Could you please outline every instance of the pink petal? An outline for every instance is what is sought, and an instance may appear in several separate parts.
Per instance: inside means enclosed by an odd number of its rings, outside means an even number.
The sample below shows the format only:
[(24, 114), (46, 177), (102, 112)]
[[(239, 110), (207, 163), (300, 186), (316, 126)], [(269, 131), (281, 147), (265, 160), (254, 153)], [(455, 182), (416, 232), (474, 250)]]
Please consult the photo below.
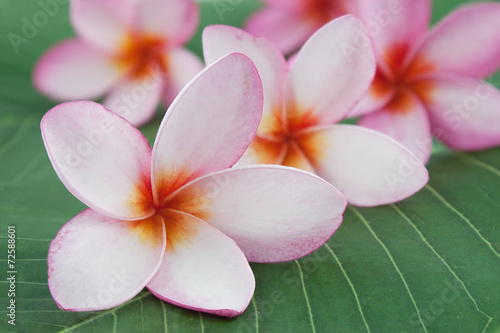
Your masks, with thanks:
[(192, 182), (173, 196), (170, 207), (180, 210), (203, 219), (217, 228), (233, 239), (244, 252), (250, 262), (277, 262), (293, 260), (307, 255), (325, 243), (340, 225), (347, 202), (344, 196), (332, 186), (315, 175), (300, 170), (279, 166), (254, 166), (227, 170), (205, 176)]
[(355, 47), (353, 43), (357, 40), (359, 32), (364, 30), (362, 23), (351, 15), (347, 15), (330, 22), (312, 36), (299, 53), (290, 73), (286, 93), (287, 105), (289, 112), (310, 113), (317, 119), (316, 123), (329, 124), (339, 121), (353, 108), (366, 93), (374, 77), (376, 66), (375, 59), (370, 40), (366, 39), (362, 48), (350, 54), (346, 53), (346, 47)]
[(147, 141), (138, 130), (125, 120), (95, 102), (79, 101), (61, 104), (51, 109), (42, 119), (41, 126), (43, 139), (51, 162), (60, 179), (71, 193), (88, 206), (100, 213), (118, 219), (141, 219), (150, 216), (153, 212), (150, 184), (151, 149)]
[(430, 123), (426, 108), (418, 98), (409, 92), (399, 92), (405, 96), (400, 98), (405, 98), (405, 104), (401, 104), (401, 100), (396, 100), (385, 108), (377, 112), (363, 116), (358, 124), (365, 127), (379, 131), (395, 139), (406, 147), (426, 165), (430, 157), (432, 149), (432, 139), (430, 127)]
[(153, 149), (153, 183), (156, 188), (157, 201), (161, 204), (171, 193), (187, 182), (204, 174), (230, 167), (235, 164), (245, 151), (254, 136), (260, 121), (262, 109), (262, 86), (257, 70), (249, 58), (241, 54), (234, 53), (209, 66), (187, 85), (170, 107), (160, 127)]
[(151, 219), (140, 221), (123, 221), (109, 218), (88, 208), (63, 226), (50, 245), (48, 259), (48, 282), (53, 298), (61, 309), (71, 311), (96, 311), (112, 308), (129, 300), (139, 293), (151, 279), (160, 267), (165, 251), (166, 241), (164, 224), (162, 220)]
[(451, 77), (441, 77), (432, 81), (433, 91), (426, 101), (426, 105), (429, 110), (433, 133), (442, 141), (450, 147), (454, 149), (466, 151), (482, 150), (500, 145), (500, 91), (495, 87), (483, 81), (465, 77), (455, 76)]
[(383, 63), (393, 72), (398, 70), (413, 44), (421, 38), (427, 30), (430, 20), (432, 5), (431, 0), (400, 0), (396, 1), (378, 0), (359, 0), (359, 9), (360, 17), (367, 26), (373, 41), (378, 60)]
[(133, 31), (137, 8), (137, 1), (133, 0), (72, 0), (70, 4), (70, 19), (73, 26), (78, 35), (90, 43), (103, 49), (112, 52), (116, 51), (125, 38), (126, 34)]
[(166, 79), (163, 99), (166, 106), (170, 105), (175, 98), (186, 84), (196, 76), (205, 67), (199, 57), (189, 50), (182, 48), (174, 48), (169, 50), (167, 55), (168, 71)]
[(500, 3), (484, 2), (466, 6), (454, 12), (446, 18), (431, 31), (422, 44), (416, 56), (420, 58), (420, 65), (436, 71), (443, 71), (478, 77), (484, 77), (494, 73), (500, 66), (500, 43), (498, 35), (500, 28)]
[(70, 39), (57, 44), (46, 52), (39, 60), (34, 70), (33, 79), (34, 84), (37, 89), (44, 94), (54, 99), (61, 100), (84, 99), (91, 99), (96, 98), (104, 94), (123, 74), (115, 64), (111, 57), (80, 40), (76, 39)]
[(275, 44), (279, 50), (286, 54), (299, 49), (304, 42), (322, 25), (314, 20), (309, 20), (299, 11), (286, 11), (278, 7), (270, 7), (258, 11), (249, 18), (245, 25), (245, 30), (256, 36), (267, 38)]
[(282, 107), (284, 88), (288, 71), (288, 66), (283, 56), (275, 46), (269, 40), (262, 38), (256, 38), (242, 30), (233, 27), (218, 25), (220, 26), (213, 25), (204, 29), (203, 36), (203, 43), (205, 59), (207, 63), (211, 63), (225, 55), (234, 52), (239, 52), (246, 55), (253, 61), (259, 72), (262, 81), (264, 93), (264, 106), (263, 117), (265, 118), (274, 114), (278, 108)]
[(338, 188), (347, 198), (350, 204), (361, 206), (374, 206), (388, 204), (402, 200), (412, 195), (421, 189), (428, 182), (428, 173), (423, 164), (408, 150), (398, 142), (387, 136), (375, 131), (358, 126), (348, 125), (332, 125), (318, 128), (302, 135), (299, 141), (303, 150), (309, 158), (316, 170), (317, 174)]
[(159, 271), (147, 286), (154, 295), (163, 300), (190, 309), (230, 317), (240, 314), (246, 309), (252, 297), (255, 287), (255, 280), (250, 267), (244, 255), (233, 240), (205, 222), (193, 216), (171, 210), (165, 216), (165, 221), (167, 228), (167, 250)]
[(164, 36), (172, 45), (180, 45), (186, 43), (193, 35), (198, 25), (199, 15), (198, 6), (193, 0), (148, 0), (140, 3), (139, 18), (139, 25), (143, 33)]
[(164, 74), (157, 70), (152, 69), (149, 74), (141, 78), (125, 80), (116, 86), (107, 96), (103, 102), (103, 105), (110, 110), (115, 112), (135, 126), (138, 127), (149, 121), (154, 115), (161, 97), (164, 86)]

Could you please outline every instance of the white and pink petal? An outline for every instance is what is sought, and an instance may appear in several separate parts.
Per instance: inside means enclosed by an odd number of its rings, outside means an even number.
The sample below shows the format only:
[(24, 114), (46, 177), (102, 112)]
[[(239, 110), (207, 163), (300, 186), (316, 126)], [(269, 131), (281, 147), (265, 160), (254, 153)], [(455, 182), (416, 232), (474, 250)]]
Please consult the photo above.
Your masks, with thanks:
[(358, 206), (377, 206), (396, 202), (404, 199), (419, 191), (428, 182), (428, 173), (425, 167), (415, 155), (402, 145), (393, 139), (376, 131), (353, 125), (333, 125), (314, 128), (302, 134), (297, 140), (314, 167), (317, 174), (335, 186), (346, 196), (349, 203)]
[(64, 101), (78, 99), (92, 99), (100, 97), (125, 75), (125, 72), (120, 69), (109, 55), (79, 39), (70, 39), (57, 44), (49, 49), (38, 61), (35, 67), (33, 75), (33, 81), (36, 88), (44, 94), (54, 99)]
[(374, 77), (376, 69), (376, 63), (371, 42), (366, 35), (359, 45), (359, 32), (365, 29), (363, 24), (351, 14), (346, 16), (336, 19), (324, 26), (311, 37), (298, 54), (291, 70), (286, 89), (285, 98), (288, 109), (304, 113), (310, 112), (317, 119), (316, 124), (331, 124), (343, 119), (352, 108), (358, 103), (368, 90)]
[(106, 97), (102, 104), (108, 109), (115, 112), (135, 126), (138, 127), (149, 121), (154, 115), (162, 95), (164, 88), (164, 74), (157, 70), (153, 70), (147, 75), (140, 78), (129, 78), (116, 85)]
[(422, 70), (453, 73), (481, 78), (492, 74), (500, 68), (500, 39), (498, 33), (500, 29), (500, 3), (491, 2), (480, 3), (467, 5), (452, 13), (437, 25), (433, 29), (426, 37), (416, 51), (415, 59), (419, 61), (414, 66), (413, 71), (418, 72)]
[(500, 92), (497, 88), (486, 82), (468, 77), (456, 76), (442, 76), (432, 80), (432, 89), (426, 101), (426, 105), (429, 111), (433, 132), (439, 134), (438, 139), (453, 149), (465, 151), (476, 151), (490, 148), (500, 145)]
[(233, 239), (244, 252), (249, 261), (263, 263), (289, 261), (305, 256), (323, 245), (341, 224), (344, 211), (347, 203), (345, 197), (331, 185), (315, 175), (296, 169), (280, 166), (250, 166), (211, 174), (196, 180), (179, 190), (173, 197), (170, 203), (172, 207), (203, 219)]
[(255, 287), (255, 280), (250, 267), (243, 253), (238, 247), (235, 242), (214, 227), (195, 217), (178, 211), (166, 210), (164, 215), (167, 232), (167, 249), (160, 269), (147, 286), (154, 295), (163, 300), (182, 307), (190, 309), (228, 317), (233, 317), (242, 313), (248, 305), (253, 295)]
[(163, 95), (163, 100), (165, 105), (169, 106), (180, 92), (197, 74), (203, 70), (204, 65), (199, 57), (189, 50), (184, 48), (171, 48), (166, 54), (165, 57), (168, 69), (164, 82), (165, 83)]
[(264, 94), (264, 107), (263, 114), (264, 116), (273, 114), (282, 104), (285, 84), (288, 73), (288, 65), (282, 54), (269, 40), (262, 38), (257, 38), (242, 30), (232, 27), (220, 25), (205, 27), (203, 34), (203, 44), (205, 60), (209, 64), (232, 52), (238, 52), (244, 54), (250, 58), (259, 72), (262, 82)]
[(360, 0), (358, 3), (360, 17), (367, 26), (369, 32), (373, 42), (378, 61), (384, 65), (391, 73), (385, 73), (389, 75), (400, 69), (405, 59), (416, 42), (423, 37), (427, 30), (430, 22), (432, 5), (431, 0), (400, 0), (396, 1), (378, 0)]
[(363, 116), (357, 124), (362, 126), (378, 131), (387, 135), (398, 141), (406, 147), (426, 165), (430, 157), (432, 149), (432, 138), (429, 117), (425, 106), (420, 99), (410, 92), (406, 91), (402, 91), (398, 93), (405, 95), (400, 97), (379, 111), (369, 114)]
[(138, 13), (138, 22), (139, 30), (146, 34), (161, 36), (167, 40), (173, 45), (180, 45), (189, 41), (198, 26), (199, 16), (198, 4), (192, 0), (149, 0), (140, 2)]
[(52, 296), (61, 309), (69, 311), (97, 311), (112, 308), (129, 300), (139, 293), (153, 277), (159, 269), (165, 252), (166, 240), (164, 224), (162, 220), (152, 218), (140, 221), (123, 221), (109, 218), (88, 208), (64, 225), (50, 245), (48, 257), (48, 283)]
[(79, 36), (89, 43), (95, 46), (112, 53), (118, 50), (121, 45), (125, 40), (126, 36), (135, 29), (137, 6), (138, 1), (134, 0), (72, 0), (70, 3), (70, 19), (73, 27)]
[(160, 126), (153, 150), (153, 170), (152, 175), (156, 198), (160, 204), (175, 190), (189, 181), (205, 174), (230, 167), (238, 161), (254, 137), (260, 121), (262, 112), (262, 86), (257, 70), (249, 58), (241, 54), (233, 53), (209, 66), (187, 85), (170, 107)]
[(85, 204), (100, 213), (118, 219), (141, 219), (151, 216), (154, 212), (150, 180), (151, 148), (141, 132), (124, 119), (96, 103), (88, 101), (76, 101), (58, 105), (47, 112), (41, 123), (42, 137), (51, 162), (57, 174), (68, 190)]
[(248, 20), (245, 25), (245, 30), (258, 37), (265, 37), (275, 44), (278, 49), (285, 54), (298, 50), (302, 45), (321, 25), (314, 20), (307, 20), (301, 12), (304, 9), (298, 9), (294, 8), (290, 11), (284, 10), (280, 7), (268, 7), (260, 10), (253, 14)]

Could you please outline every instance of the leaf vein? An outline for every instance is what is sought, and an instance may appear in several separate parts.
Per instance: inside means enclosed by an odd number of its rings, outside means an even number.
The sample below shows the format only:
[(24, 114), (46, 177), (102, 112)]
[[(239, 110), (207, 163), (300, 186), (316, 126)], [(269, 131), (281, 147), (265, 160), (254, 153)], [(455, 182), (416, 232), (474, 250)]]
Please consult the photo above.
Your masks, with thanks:
[(252, 297), (252, 303), (254, 308), (255, 318), (255, 325), (256, 331), (254, 332), (258, 333), (259, 331), (259, 323), (258, 310), (256, 302), (254, 297)]
[(413, 296), (406, 280), (400, 270), (393, 257), (390, 252), (386, 246), (370, 226), (369, 224), (359, 211), (355, 208), (351, 206), (351, 209), (358, 217), (381, 246), (384, 250), (388, 256), (391, 262), (402, 281), (412, 303), (415, 309), (418, 316), (420, 322), (423, 328), (426, 333), (428, 332), (424, 322), (423, 321), (421, 316), (420, 311)]
[(300, 279), (301, 279), (302, 288), (304, 295), (309, 315), (312, 331), (314, 333), (316, 333), (315, 325), (314, 323), (313, 316), (310, 304), (309, 299), (305, 285), (304, 277), (302, 268), (297, 260), (295, 260), (295, 262), (299, 270)]
[(492, 166), (469, 155), (464, 154), (460, 154), (455, 156), (457, 157), (457, 158), (462, 160), (473, 164), (491, 172), (492, 173), (498, 176), (500, 176), (500, 170)]
[(457, 215), (464, 221), (465, 221), (470, 228), (477, 234), (482, 241), (488, 245), (488, 246), (497, 257), (500, 258), (500, 254), (496, 251), (491, 242), (488, 241), (472, 223), (472, 222), (459, 211), (454, 207), (439, 194), (434, 188), (429, 185), (426, 185), (427, 190), (433, 194), (435, 196), (448, 208)]
[(163, 314), (164, 329), (164, 333), (167, 333), (168, 331), (167, 318), (167, 314), (165, 306), (163, 301), (161, 301), (161, 303)]
[(359, 297), (353, 284), (351, 280), (347, 274), (341, 262), (334, 252), (329, 246), (326, 242), (325, 246), (327, 249), (331, 254), (337, 263), (340, 268), (350, 287), (354, 296), (359, 311), (361, 315), (363, 321), (368, 333), (371, 333), (370, 328), (365, 318), (359, 299)]
[(197, 313), (199, 314), (199, 318), (201, 327), (201, 333), (204, 333), (205, 332), (205, 328), (203, 319), (202, 314), (201, 312)]
[(445, 266), (455, 278), (462, 286), (464, 290), (470, 299), (473, 303), (477, 311), (483, 315), (491, 321), (492, 317), (487, 314), (479, 308), (477, 302), (467, 288), (465, 284), (451, 267), (446, 261), (436, 250), (429, 242), (424, 236), (423, 234), (407, 215), (402, 212), (399, 207), (394, 204), (390, 205), (402, 216), (404, 220), (408, 222), (418, 234), (421, 239), (431, 250)]

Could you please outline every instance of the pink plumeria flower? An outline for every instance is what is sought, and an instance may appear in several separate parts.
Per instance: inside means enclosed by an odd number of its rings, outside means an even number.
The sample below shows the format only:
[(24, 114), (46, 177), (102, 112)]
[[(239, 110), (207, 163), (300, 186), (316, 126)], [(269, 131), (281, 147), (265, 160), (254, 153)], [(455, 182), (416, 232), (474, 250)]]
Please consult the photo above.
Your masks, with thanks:
[[(359, 124), (388, 134), (406, 146), (425, 163), (429, 160), (432, 148), (432, 134), (452, 149), (464, 151), (475, 151), (500, 145), (500, 91), (481, 79), (494, 73), (500, 66), (500, 4), (487, 2), (468, 5), (457, 10), (444, 19), (431, 30), (427, 32), (431, 11), (431, 0), (400, 0), (400, 11), (388, 17), (383, 25), (373, 31), (373, 40), (378, 62), (377, 74), (368, 95), (350, 115), (355, 116), (370, 113), (361, 118)], [(364, 20), (369, 20), (370, 13), (384, 11), (388, 13), (385, 0), (361, 0), (359, 10)]]
[(72, 0), (70, 4), (70, 18), (72, 25), (78, 36), (55, 45), (44, 54), (36, 65), (33, 77), (34, 85), (39, 91), (56, 100), (65, 101), (81, 99), (95, 99), (105, 95), (104, 106), (116, 112), (138, 127), (152, 118), (161, 98), (168, 105), (187, 82), (195, 76), (203, 67), (202, 60), (181, 46), (191, 38), (198, 24), (198, 6), (191, 0)]
[(185, 87), (166, 113), (152, 149), (142, 134), (127, 121), (96, 103), (85, 101), (71, 102), (54, 107), (44, 117), (41, 125), (44, 142), (50, 159), (58, 175), (68, 190), (89, 207), (63, 226), (50, 246), (48, 260), (49, 288), (60, 309), (72, 311), (93, 311), (111, 308), (131, 299), (146, 286), (158, 298), (186, 308), (231, 317), (242, 313), (248, 305), (254, 292), (255, 281), (248, 262), (270, 263), (293, 260), (308, 254), (324, 244), (340, 225), (347, 202), (344, 196), (332, 186), (315, 175), (291, 168), (276, 166), (256, 166), (238, 169), (227, 169), (237, 162), (255, 135), (262, 113), (262, 85), (255, 66), (245, 55), (231, 54), (207, 68)]
[(256, 136), (239, 165), (250, 164), (280, 164), (314, 172), (328, 181), (346, 195), (349, 203), (360, 206), (374, 206), (390, 203), (404, 199), (421, 189), (428, 182), (428, 174), (423, 164), (402, 145), (387, 136), (360, 126), (334, 124), (347, 114), (365, 94), (371, 83), (376, 69), (374, 53), (368, 37), (362, 49), (346, 58), (343, 46), (353, 44), (359, 31), (364, 31), (364, 25), (350, 14), (335, 20), (321, 28), (307, 41), (290, 68), (280, 52), (271, 42), (264, 38), (257, 38), (241, 30), (226, 26), (210, 26), (204, 29), (203, 39), (205, 59), (207, 64), (230, 52), (240, 52), (250, 57), (256, 65), (262, 78), (264, 93), (264, 108), (262, 121)]
[(336, 18), (346, 14), (355, 12), (355, 0), (263, 0), (266, 6), (252, 15), (246, 23), (245, 30), (256, 36), (265, 37), (273, 41), (283, 53), (288, 54), (299, 49), (308, 38), (317, 30), (327, 23)]

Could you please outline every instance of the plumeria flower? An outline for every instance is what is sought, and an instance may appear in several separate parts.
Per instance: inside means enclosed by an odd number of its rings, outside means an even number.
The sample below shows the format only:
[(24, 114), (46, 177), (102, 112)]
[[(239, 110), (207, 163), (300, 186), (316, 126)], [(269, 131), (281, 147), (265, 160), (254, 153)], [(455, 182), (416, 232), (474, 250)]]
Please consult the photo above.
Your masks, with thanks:
[(257, 38), (241, 30), (226, 26), (210, 26), (204, 29), (203, 39), (205, 59), (207, 64), (230, 52), (240, 52), (250, 57), (256, 65), (262, 78), (264, 93), (264, 108), (262, 121), (256, 136), (239, 165), (252, 164), (278, 164), (295, 167), (316, 173), (344, 193), (351, 204), (362, 206), (376, 206), (401, 200), (420, 190), (428, 180), (428, 174), (422, 163), (403, 146), (389, 137), (360, 126), (336, 124), (352, 109), (368, 90), (375, 72), (375, 56), (368, 37), (361, 48), (347, 57), (344, 50), (357, 41), (359, 31), (364, 31), (364, 25), (350, 14), (330, 22), (313, 35), (298, 54), (290, 68), (280, 52), (271, 42), (264, 38)]
[[(359, 124), (388, 134), (409, 148), (425, 163), (430, 159), (432, 145), (432, 134), (451, 148), (463, 151), (474, 151), (500, 145), (500, 91), (481, 79), (494, 73), (500, 66), (500, 4), (488, 2), (468, 5), (457, 10), (444, 19), (431, 30), (427, 32), (431, 11), (431, 1), (400, 0), (400, 12), (387, 18), (385, 23), (372, 36), (377, 57), (378, 67), (376, 77), (368, 95), (353, 112), (352, 116), (367, 114), (361, 118)], [(382, 11), (388, 13), (385, 0), (361, 0), (359, 9), (364, 20), (369, 20), (370, 13)]]
[(265, 7), (252, 15), (246, 23), (245, 30), (256, 36), (265, 37), (274, 42), (283, 53), (288, 54), (299, 49), (303, 44), (314, 32), (333, 19), (349, 13), (354, 13), (356, 8), (354, 0), (263, 0)]
[(232, 54), (207, 68), (185, 87), (166, 113), (152, 149), (142, 134), (127, 121), (96, 103), (85, 101), (69, 102), (55, 107), (46, 114), (41, 125), (43, 138), (51, 163), (67, 189), (89, 207), (64, 225), (50, 245), (48, 260), (49, 287), (53, 297), (61, 309), (72, 311), (93, 311), (111, 308), (131, 299), (146, 286), (158, 298), (186, 308), (231, 317), (244, 312), (254, 292), (255, 281), (248, 262), (270, 263), (297, 259), (320, 247), (340, 225), (347, 202), (344, 196), (330, 184), (312, 174), (291, 168), (276, 166), (255, 166), (228, 170), (242, 155), (254, 136), (262, 114), (262, 85), (255, 66), (245, 55)]
[(65, 101), (81, 99), (95, 99), (105, 95), (104, 106), (118, 113), (138, 127), (151, 119), (161, 98), (168, 105), (187, 82), (195, 76), (203, 67), (200, 58), (181, 46), (191, 38), (198, 24), (198, 6), (191, 0), (72, 0), (70, 4), (70, 18), (72, 25), (78, 36), (61, 42), (49, 49), (36, 64), (33, 77), (34, 85), (39, 91), (56, 100)]

